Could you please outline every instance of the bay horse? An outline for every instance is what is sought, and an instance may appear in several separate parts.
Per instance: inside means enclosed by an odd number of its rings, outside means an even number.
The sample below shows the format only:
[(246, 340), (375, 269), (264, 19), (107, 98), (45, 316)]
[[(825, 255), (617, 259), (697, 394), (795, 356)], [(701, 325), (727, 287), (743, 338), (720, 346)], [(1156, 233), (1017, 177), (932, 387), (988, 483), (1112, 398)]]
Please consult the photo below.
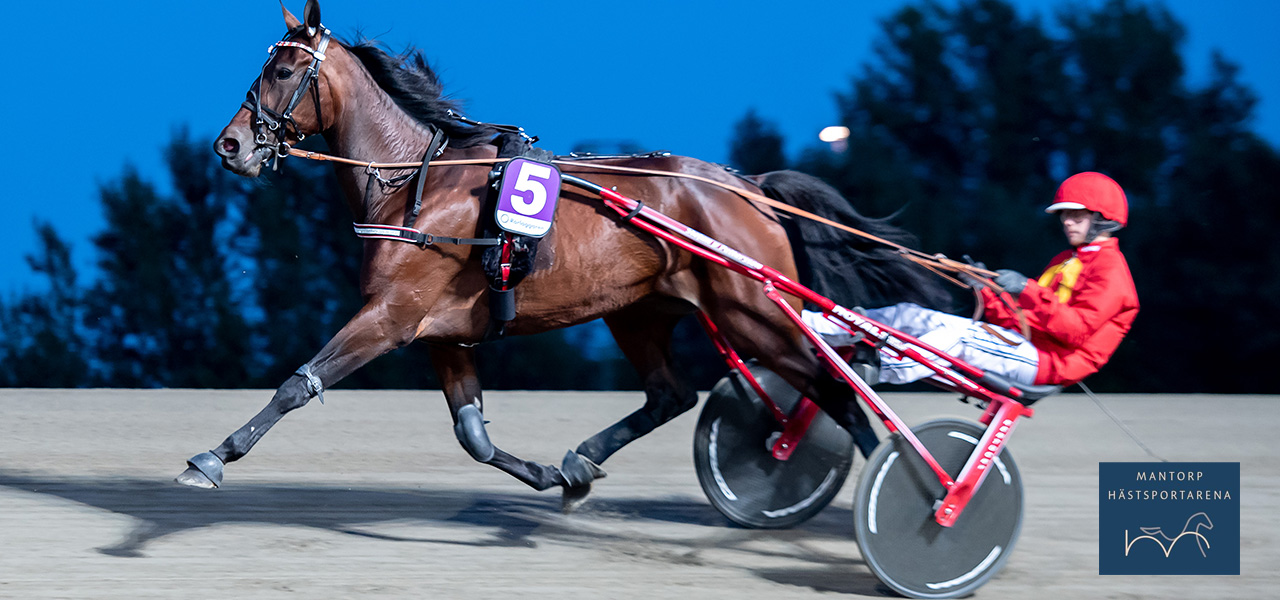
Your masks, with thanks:
[[(762, 293), (758, 283), (696, 258), (624, 222), (587, 192), (565, 187), (551, 232), (540, 241), (537, 269), (516, 288), (517, 314), (506, 330), (509, 335), (532, 334), (602, 318), (644, 383), (645, 405), (567, 453), (560, 468), (520, 459), (494, 446), (484, 430), (482, 392), (471, 347), (484, 340), (489, 320), (487, 281), (480, 266), (481, 249), (468, 245), (419, 245), (384, 239), (365, 240), (359, 285), (365, 306), (306, 364), (280, 386), (266, 407), (215, 449), (193, 457), (177, 482), (197, 487), (221, 486), (224, 464), (241, 459), (276, 422), (374, 358), (417, 340), (426, 340), (462, 445), (476, 460), (494, 466), (538, 490), (562, 486), (567, 507), (584, 498), (604, 462), (621, 447), (695, 406), (696, 392), (674, 369), (670, 345), (673, 329), (682, 317), (701, 310), (743, 356), (754, 357), (816, 402), (848, 429), (866, 425), (866, 419), (850, 392), (826, 373), (799, 329)], [(456, 120), (436, 78), (419, 51), (393, 58), (372, 42), (350, 44), (334, 39), (320, 23), (318, 1), (308, 0), (302, 21), (283, 8), (287, 32), (251, 88), (249, 98), (214, 142), (225, 169), (255, 178), (281, 145), (320, 134), (335, 155), (366, 161), (414, 161), (438, 147), (438, 160), (494, 159), (498, 150), (493, 126)], [(776, 213), (722, 188), (675, 178), (593, 171), (586, 163), (562, 167), (626, 194), (801, 281), (848, 288), (847, 305), (876, 296), (936, 304), (939, 288), (892, 252), (846, 239), (809, 222), (794, 223), (792, 237)], [(713, 164), (674, 155), (589, 161), (696, 175), (773, 197), (899, 242), (911, 236), (883, 221), (859, 216), (836, 191), (810, 176), (784, 171), (742, 179)], [(481, 233), (489, 167), (437, 166), (426, 171), (416, 229), (437, 236), (473, 238)], [(361, 223), (399, 225), (413, 204), (414, 185), (376, 185), (364, 166), (334, 166), (351, 215)], [(793, 243), (808, 266), (799, 274)]]

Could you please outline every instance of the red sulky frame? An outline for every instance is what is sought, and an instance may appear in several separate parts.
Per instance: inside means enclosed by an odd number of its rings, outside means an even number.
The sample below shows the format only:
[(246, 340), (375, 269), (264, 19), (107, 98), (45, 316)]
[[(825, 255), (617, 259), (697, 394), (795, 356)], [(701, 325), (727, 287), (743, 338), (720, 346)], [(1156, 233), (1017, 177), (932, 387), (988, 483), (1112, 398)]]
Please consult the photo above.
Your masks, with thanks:
[[(858, 314), (789, 279), (780, 272), (692, 228), (615, 191), (571, 175), (564, 175), (562, 181), (600, 194), (605, 204), (641, 229), (698, 256), (763, 283), (763, 293), (799, 326), (831, 371), (845, 381), (882, 421), (889, 431), (900, 433), (928, 464), (948, 492), (936, 508), (934, 518), (941, 526), (952, 527), (984, 479), (1020, 417), (1033, 417), (1035, 411), (1018, 400), (1024, 394), (1016, 388), (996, 389), (979, 384), (985, 374), (982, 370), (938, 350), (913, 337)], [(946, 473), (910, 429), (865, 381), (861, 379), (823, 338), (804, 323), (795, 309), (783, 298), (783, 292), (816, 305), (850, 333), (862, 332), (865, 342), (921, 363), (934, 372), (933, 382), (985, 403), (985, 411), (980, 420), (987, 428), (971, 456), (955, 479)], [(775, 458), (787, 461), (819, 411), (819, 406), (804, 397), (791, 414), (786, 414), (774, 403), (715, 325), (700, 311), (699, 320), (730, 368), (739, 372), (759, 396), (784, 430), (772, 449)]]

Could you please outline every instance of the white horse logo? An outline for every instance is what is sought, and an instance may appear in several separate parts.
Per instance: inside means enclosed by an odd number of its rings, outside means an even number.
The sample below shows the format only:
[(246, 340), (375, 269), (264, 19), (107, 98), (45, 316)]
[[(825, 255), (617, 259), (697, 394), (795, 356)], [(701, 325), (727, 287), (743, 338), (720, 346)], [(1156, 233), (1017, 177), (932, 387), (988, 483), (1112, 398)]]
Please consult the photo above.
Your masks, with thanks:
[(1213, 524), (1205, 512), (1199, 512), (1192, 515), (1185, 524), (1182, 532), (1175, 537), (1171, 537), (1164, 533), (1160, 527), (1138, 527), (1143, 534), (1130, 540), (1128, 530), (1125, 531), (1125, 555), (1128, 556), (1131, 547), (1139, 541), (1145, 539), (1150, 539), (1159, 545), (1165, 556), (1169, 556), (1175, 544), (1184, 536), (1194, 536), (1202, 555), (1207, 557), (1206, 551), (1210, 546), (1207, 539), (1200, 533), (1200, 529), (1209, 530), (1213, 529)]

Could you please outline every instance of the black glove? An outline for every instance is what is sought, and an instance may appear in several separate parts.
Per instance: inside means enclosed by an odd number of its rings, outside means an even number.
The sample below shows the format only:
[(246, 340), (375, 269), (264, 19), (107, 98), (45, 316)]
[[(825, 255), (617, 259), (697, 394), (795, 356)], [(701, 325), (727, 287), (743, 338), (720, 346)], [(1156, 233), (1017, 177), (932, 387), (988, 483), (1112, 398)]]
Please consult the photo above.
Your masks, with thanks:
[[(958, 275), (961, 281), (975, 290), (978, 291), (986, 287), (986, 283), (981, 279), (973, 275), (966, 271), (960, 271)], [(964, 255), (963, 259), (971, 266), (983, 270), (988, 269), (982, 261), (974, 262), (968, 255)]]
[(993, 279), (994, 283), (1016, 297), (1023, 291), (1029, 279), (1024, 275), (1016, 271), (1008, 269), (1002, 269), (997, 271), (997, 276)]

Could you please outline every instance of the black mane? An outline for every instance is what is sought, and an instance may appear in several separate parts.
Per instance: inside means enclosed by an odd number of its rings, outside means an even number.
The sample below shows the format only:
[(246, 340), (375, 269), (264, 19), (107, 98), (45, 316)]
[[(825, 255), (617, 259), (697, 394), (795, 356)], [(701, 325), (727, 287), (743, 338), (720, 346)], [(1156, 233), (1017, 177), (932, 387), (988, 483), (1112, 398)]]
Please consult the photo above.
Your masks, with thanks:
[(456, 103), (445, 97), (438, 77), (427, 63), (421, 50), (411, 48), (399, 56), (391, 56), (374, 41), (362, 41), (353, 45), (341, 44), (358, 59), (380, 87), (394, 100), (397, 105), (416, 120), (425, 125), (433, 125), (446, 132), (451, 147), (460, 148), (470, 147), (488, 143), (498, 132), (488, 127), (467, 125), (451, 117), (447, 111), (460, 112)]

